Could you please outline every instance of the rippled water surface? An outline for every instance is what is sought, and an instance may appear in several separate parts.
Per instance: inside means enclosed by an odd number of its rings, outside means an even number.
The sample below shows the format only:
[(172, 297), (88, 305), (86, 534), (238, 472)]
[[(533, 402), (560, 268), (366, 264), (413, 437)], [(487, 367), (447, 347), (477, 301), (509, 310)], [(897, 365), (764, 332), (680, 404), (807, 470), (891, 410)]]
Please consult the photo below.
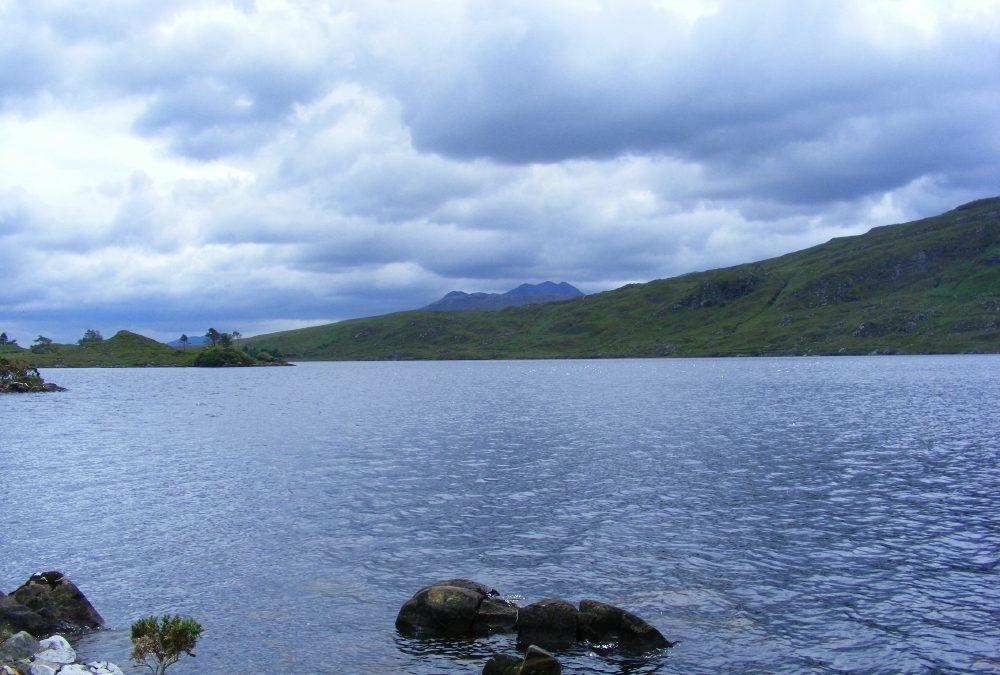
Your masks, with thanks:
[(9, 592), (36, 570), (62, 569), (84, 590), (111, 627), (80, 642), (81, 653), (127, 664), (129, 623), (143, 615), (180, 611), (207, 626), (195, 659), (183, 659), (171, 673), (478, 673), (491, 651), (514, 651), (506, 637), (457, 646), (420, 643), (397, 636), (392, 625), (399, 607), (416, 589), (439, 579), (468, 576), (526, 602), (552, 597), (598, 599), (623, 606), (655, 624), (677, 647), (633, 662), (580, 651), (561, 654), (569, 673), (850, 672), (1000, 672), (1000, 358), (992, 356), (693, 360), (394, 363), (314, 363), (274, 369), (98, 369), (42, 371), (69, 392), (0, 397), (0, 550), (0, 589)]

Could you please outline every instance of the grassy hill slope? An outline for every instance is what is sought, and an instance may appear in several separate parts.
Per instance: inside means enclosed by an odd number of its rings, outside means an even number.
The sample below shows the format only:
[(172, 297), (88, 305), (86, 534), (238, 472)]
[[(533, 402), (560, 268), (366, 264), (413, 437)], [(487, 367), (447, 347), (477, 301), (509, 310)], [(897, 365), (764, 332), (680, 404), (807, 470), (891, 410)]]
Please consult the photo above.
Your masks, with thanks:
[(64, 366), (71, 367), (100, 367), (116, 366), (123, 367), (146, 366), (191, 366), (199, 350), (193, 349), (186, 351), (178, 350), (146, 337), (124, 330), (105, 340), (78, 345), (52, 344), (48, 351), (22, 350), (18, 356), (36, 367)]
[(613, 291), (562, 302), (487, 312), (439, 313), (411, 311), (265, 335), (246, 340), (259, 349), (276, 349), (291, 359), (344, 360), (749, 355), (1000, 352), (1000, 197), (972, 202), (942, 215), (909, 223), (875, 228), (862, 236), (839, 238), (812, 248), (765, 261), (628, 286)]

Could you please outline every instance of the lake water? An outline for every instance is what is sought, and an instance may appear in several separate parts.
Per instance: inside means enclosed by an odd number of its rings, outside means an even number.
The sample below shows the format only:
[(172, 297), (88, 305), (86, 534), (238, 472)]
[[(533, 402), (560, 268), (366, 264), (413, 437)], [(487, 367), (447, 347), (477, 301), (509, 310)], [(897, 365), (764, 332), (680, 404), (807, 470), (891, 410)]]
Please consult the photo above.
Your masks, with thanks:
[(128, 663), (130, 622), (144, 615), (188, 614), (207, 626), (194, 659), (184, 657), (170, 673), (478, 673), (492, 650), (514, 652), (509, 637), (464, 644), (426, 644), (397, 636), (393, 624), (400, 605), (420, 587), (441, 579), (465, 577), (488, 583), (524, 603), (552, 597), (604, 600), (632, 610), (680, 644), (647, 659), (625, 660), (579, 650), (561, 655), (567, 673), (868, 672), (1000, 672), (1000, 357), (994, 356), (484, 362), (316, 363), (265, 369), (94, 369), (42, 371), (46, 378), (70, 389), (65, 394), (0, 396), (0, 551), (0, 589), (10, 592), (36, 570), (60, 569), (78, 584), (109, 623), (109, 630), (87, 637), (77, 646), (84, 656)]

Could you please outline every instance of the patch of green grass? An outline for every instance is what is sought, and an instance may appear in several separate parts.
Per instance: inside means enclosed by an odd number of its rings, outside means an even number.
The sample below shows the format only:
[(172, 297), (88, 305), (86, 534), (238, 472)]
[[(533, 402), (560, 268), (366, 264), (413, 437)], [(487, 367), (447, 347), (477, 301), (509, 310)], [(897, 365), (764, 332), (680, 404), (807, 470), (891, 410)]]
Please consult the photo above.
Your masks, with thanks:
[(140, 335), (124, 330), (105, 340), (78, 345), (53, 344), (48, 351), (40, 353), (25, 350), (21, 353), (21, 357), (36, 367), (128, 367), (151, 366), (191, 366), (199, 350), (195, 349), (179, 350)]

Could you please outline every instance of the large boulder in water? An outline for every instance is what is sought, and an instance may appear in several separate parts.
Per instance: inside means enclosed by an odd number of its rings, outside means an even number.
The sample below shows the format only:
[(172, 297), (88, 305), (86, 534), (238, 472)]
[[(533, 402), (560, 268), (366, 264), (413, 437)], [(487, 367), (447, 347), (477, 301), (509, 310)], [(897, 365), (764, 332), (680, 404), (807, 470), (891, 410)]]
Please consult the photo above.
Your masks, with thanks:
[(28, 580), (11, 594), (10, 598), (39, 616), (47, 625), (40, 630), (24, 627), (23, 629), (36, 634), (48, 631), (77, 631), (102, 628), (105, 622), (78, 587), (60, 572), (51, 571), (32, 575)]
[[(565, 600), (544, 600), (520, 608), (503, 598), (496, 590), (477, 582), (463, 579), (440, 581), (418, 591), (401, 608), (396, 620), (396, 628), (401, 634), (423, 638), (445, 638), (468, 639), (495, 633), (517, 633), (516, 644), (522, 651), (532, 645), (551, 650), (561, 650), (586, 641), (596, 650), (609, 652), (644, 653), (673, 646), (658, 630), (638, 616), (618, 607), (593, 600), (583, 600), (578, 608)], [(491, 667), (496, 672), (503, 672), (514, 664), (508, 658), (499, 658)]]
[(25, 631), (33, 635), (40, 635), (44, 632), (52, 630), (50, 622), (26, 606), (22, 605), (12, 598), (0, 593), (0, 626), (4, 626), (14, 631)]
[(565, 600), (547, 599), (522, 607), (519, 611), (517, 626), (517, 644), (523, 648), (533, 644), (548, 649), (564, 649), (574, 644), (577, 640), (577, 608)]
[(639, 617), (618, 607), (594, 600), (584, 600), (580, 602), (577, 620), (579, 640), (593, 644), (614, 645), (621, 651), (640, 653), (673, 646), (657, 629)]
[(396, 620), (396, 627), (401, 633), (418, 637), (466, 638), (496, 632), (512, 631), (517, 617), (517, 608), (502, 598), (498, 591), (476, 582), (462, 579), (440, 581), (418, 591), (401, 607)]

